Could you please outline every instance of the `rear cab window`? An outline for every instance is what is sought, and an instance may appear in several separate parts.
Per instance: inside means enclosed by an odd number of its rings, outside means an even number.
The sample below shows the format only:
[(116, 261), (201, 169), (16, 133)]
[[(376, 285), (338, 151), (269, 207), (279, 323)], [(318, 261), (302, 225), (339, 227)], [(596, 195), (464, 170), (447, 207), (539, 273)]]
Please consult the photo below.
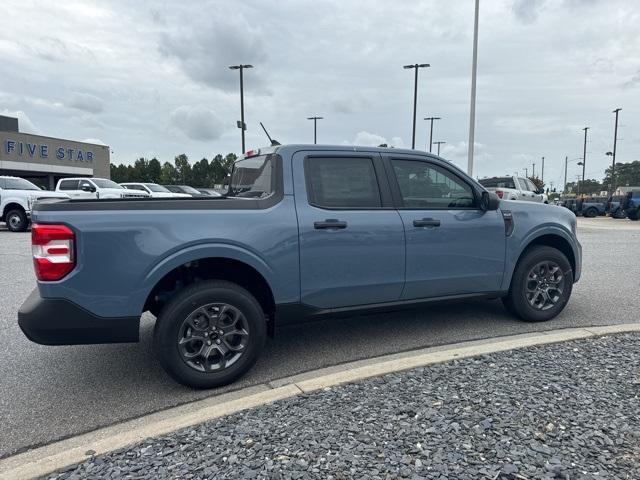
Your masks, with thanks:
[(487, 188), (501, 188), (516, 189), (514, 182), (513, 177), (497, 177), (493, 178), (482, 179), (478, 181), (483, 186)]
[(79, 182), (78, 180), (62, 180), (60, 183), (59, 190), (78, 190), (78, 186)]
[(229, 197), (252, 198), (263, 199), (268, 198), (275, 194), (277, 180), (275, 170), (275, 155), (260, 155), (258, 156), (237, 160), (234, 164), (231, 176), (228, 195)]

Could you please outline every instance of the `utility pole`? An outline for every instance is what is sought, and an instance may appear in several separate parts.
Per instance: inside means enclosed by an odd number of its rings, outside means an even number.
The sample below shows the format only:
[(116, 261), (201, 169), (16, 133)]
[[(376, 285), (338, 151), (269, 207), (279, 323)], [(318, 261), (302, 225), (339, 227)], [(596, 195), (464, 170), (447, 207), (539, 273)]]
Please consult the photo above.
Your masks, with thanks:
[(467, 174), (471, 177), (473, 176), (474, 156), (475, 117), (476, 95), (477, 60), (478, 36), (479, 4), (479, 0), (475, 0), (474, 29), (473, 51), (472, 58), (472, 81), (471, 88), (470, 111), (470, 121), (468, 147), (468, 167)]
[(532, 177), (535, 177), (535, 165), (537, 164), (533, 163), (532, 164)]
[(312, 117), (307, 117), (308, 120), (313, 120), (314, 124), (314, 144), (318, 143), (317, 142), (317, 120), (320, 120), (324, 118), (319, 116), (314, 116)]
[(528, 178), (528, 167), (525, 167), (525, 177)]
[(541, 180), (544, 184), (544, 168), (545, 158), (543, 155), (542, 160), (542, 167)]
[(565, 161), (564, 180), (564, 188), (563, 192), (566, 193), (567, 185), (567, 170), (568, 160), (568, 156), (565, 157)]
[(437, 155), (440, 156), (440, 147), (441, 145), (447, 143), (444, 141), (439, 141), (435, 142), (432, 142), (437, 145)]
[(614, 142), (612, 156), (612, 163), (611, 186), (611, 194), (615, 193), (615, 169), (616, 153), (617, 141), (618, 119), (619, 112), (622, 108), (617, 108), (611, 113), (615, 113), (615, 121), (614, 138)]
[(582, 180), (584, 185), (585, 176), (586, 160), (586, 152), (587, 136), (587, 132), (589, 128), (590, 127), (585, 127), (584, 129), (583, 127), (584, 133), (584, 137), (583, 156), (583, 160), (582, 158), (583, 163), (582, 165), (583, 169), (582, 174)]
[(240, 92), (241, 114), (241, 118), (240, 122), (237, 122), (237, 127), (241, 129), (241, 137), (242, 149), (241, 153), (244, 154), (245, 152), (245, 135), (246, 125), (244, 119), (244, 105), (243, 82), (243, 70), (246, 69), (253, 68), (253, 66), (249, 64), (241, 64), (229, 66), (229, 69), (235, 70), (239, 70), (240, 76)]
[(440, 117), (427, 117), (423, 119), (425, 120), (429, 120), (430, 122), (430, 126), (429, 145), (429, 153), (433, 152), (432, 151), (432, 144), (433, 130), (433, 126), (434, 120), (439, 120), (442, 118)]
[(430, 64), (416, 64), (410, 65), (404, 65), (403, 68), (406, 69), (415, 69), (414, 88), (413, 114), (412, 142), (412, 149), (415, 149), (416, 120), (417, 102), (418, 73), (418, 69), (421, 68), (430, 67)]

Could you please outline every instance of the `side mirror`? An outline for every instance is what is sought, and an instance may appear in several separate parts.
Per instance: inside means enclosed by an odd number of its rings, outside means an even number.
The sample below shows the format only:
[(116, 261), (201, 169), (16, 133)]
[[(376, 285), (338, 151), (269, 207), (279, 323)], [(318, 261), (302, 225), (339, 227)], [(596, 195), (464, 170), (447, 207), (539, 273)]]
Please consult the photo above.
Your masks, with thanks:
[(484, 211), (493, 211), (499, 209), (500, 199), (495, 193), (491, 192), (483, 191), (481, 197), (480, 208)]
[(82, 191), (87, 192), (94, 193), (96, 190), (96, 188), (92, 186), (88, 185), (82, 185), (81, 188)]

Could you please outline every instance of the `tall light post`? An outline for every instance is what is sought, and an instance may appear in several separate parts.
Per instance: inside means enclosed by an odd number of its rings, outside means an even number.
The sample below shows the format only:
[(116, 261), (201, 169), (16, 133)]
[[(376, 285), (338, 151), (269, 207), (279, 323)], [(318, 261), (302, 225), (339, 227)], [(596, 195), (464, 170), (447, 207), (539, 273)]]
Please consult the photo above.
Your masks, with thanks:
[(412, 142), (412, 149), (415, 149), (416, 120), (417, 102), (418, 72), (419, 68), (423, 68), (430, 67), (430, 64), (416, 64), (410, 65), (404, 65), (403, 68), (406, 69), (415, 69), (414, 86), (413, 116)]
[(542, 167), (541, 180), (544, 184), (544, 168), (545, 158), (546, 157), (542, 156)]
[(243, 81), (243, 70), (246, 69), (253, 68), (253, 66), (249, 64), (241, 64), (229, 66), (229, 69), (234, 70), (239, 70), (240, 76), (240, 92), (241, 114), (241, 120), (237, 124), (241, 131), (241, 135), (242, 149), (241, 153), (244, 154), (245, 150), (245, 135), (246, 125), (244, 119), (244, 104)]
[(479, 0), (475, 0), (474, 31), (472, 62), (472, 80), (471, 89), (470, 112), (469, 141), (468, 139), (468, 167), (467, 174), (472, 177), (473, 176), (474, 156), (475, 115), (476, 93), (477, 59), (478, 39), (479, 2)]
[(585, 127), (584, 129), (583, 127), (584, 135), (584, 141), (582, 162), (582, 179), (584, 185), (585, 176), (586, 158), (586, 152), (587, 136), (587, 132), (589, 128), (590, 127)]
[(621, 108), (617, 108), (611, 113), (615, 113), (615, 117), (614, 140), (612, 156), (612, 163), (611, 186), (611, 195), (615, 190), (615, 169), (616, 153), (617, 141), (618, 119), (619, 111), (621, 111)]
[(564, 185), (563, 192), (566, 193), (567, 183), (567, 172), (568, 160), (568, 156), (565, 156), (565, 160), (564, 179)]
[(440, 149), (441, 145), (447, 143), (444, 141), (439, 141), (435, 142), (432, 142), (437, 145), (437, 155), (440, 156)]
[(314, 124), (314, 144), (318, 143), (317, 142), (317, 120), (320, 120), (324, 118), (319, 116), (314, 116), (312, 117), (307, 117), (308, 120), (313, 120)]
[(426, 120), (430, 121), (430, 126), (429, 145), (429, 153), (433, 152), (432, 151), (432, 144), (433, 130), (433, 126), (434, 120), (439, 120), (442, 118), (440, 117), (425, 117), (424, 120)]
[(533, 163), (532, 164), (532, 177), (535, 177), (535, 165), (537, 164)]
[(528, 169), (529, 168), (525, 167), (525, 178), (528, 178)]

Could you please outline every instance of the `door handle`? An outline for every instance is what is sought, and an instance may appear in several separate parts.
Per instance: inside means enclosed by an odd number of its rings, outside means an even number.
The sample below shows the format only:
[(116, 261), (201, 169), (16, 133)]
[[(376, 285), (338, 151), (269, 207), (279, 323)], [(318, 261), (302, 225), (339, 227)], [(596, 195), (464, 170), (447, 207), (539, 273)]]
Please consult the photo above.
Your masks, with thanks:
[(320, 221), (314, 222), (314, 229), (343, 229), (347, 228), (347, 221), (340, 221), (336, 219), (327, 219), (324, 221)]
[(437, 227), (441, 224), (440, 220), (431, 218), (422, 218), (424, 219), (414, 220), (413, 219), (413, 223), (414, 227)]

